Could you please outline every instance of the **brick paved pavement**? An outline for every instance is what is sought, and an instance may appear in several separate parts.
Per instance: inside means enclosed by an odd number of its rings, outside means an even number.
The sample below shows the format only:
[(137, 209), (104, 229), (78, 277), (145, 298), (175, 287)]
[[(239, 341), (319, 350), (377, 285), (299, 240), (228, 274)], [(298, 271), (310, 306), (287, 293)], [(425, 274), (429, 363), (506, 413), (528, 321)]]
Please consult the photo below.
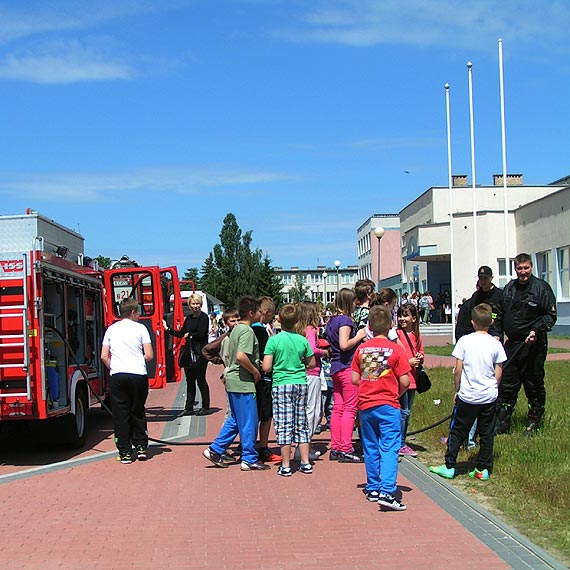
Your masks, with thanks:
[[(287, 479), (276, 476), (276, 466), (265, 472), (241, 472), (238, 465), (222, 470), (209, 465), (200, 454), (206, 445), (217, 433), (223, 418), (223, 410), (206, 418), (171, 419), (170, 407), (183, 403), (182, 385), (169, 385), (166, 390), (151, 392), (148, 405), (156, 420), (149, 427), (154, 436), (160, 426), (170, 436), (183, 432), (192, 434), (189, 446), (152, 446), (149, 461), (124, 466), (115, 461), (110, 436), (98, 442), (97, 451), (87, 451), (72, 461), (18, 479), (1, 469), (0, 488), (0, 545), (3, 569), (164, 569), (169, 568), (258, 569), (305, 568), (316, 565), (325, 568), (446, 568), (459, 565), (463, 568), (553, 568), (557, 565), (539, 565), (545, 557), (529, 559), (528, 547), (516, 542), (514, 550), (510, 545), (511, 536), (493, 521), (489, 530), (488, 515), (475, 513), (450, 486), (434, 481), (416, 461), (404, 459), (398, 480), (408, 512), (379, 512), (377, 505), (366, 501), (361, 492), (364, 481), (363, 466), (319, 460), (312, 475), (297, 474)], [(217, 367), (209, 367), (208, 374), (214, 405), (224, 408), (225, 402)], [(482, 538), (478, 540), (464, 525), (479, 520), (473, 530)]]

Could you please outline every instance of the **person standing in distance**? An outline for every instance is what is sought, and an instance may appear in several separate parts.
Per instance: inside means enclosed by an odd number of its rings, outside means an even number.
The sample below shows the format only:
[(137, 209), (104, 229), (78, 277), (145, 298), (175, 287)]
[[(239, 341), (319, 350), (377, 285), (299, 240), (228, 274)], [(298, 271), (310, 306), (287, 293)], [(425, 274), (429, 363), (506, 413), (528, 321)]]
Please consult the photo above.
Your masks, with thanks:
[(503, 329), (508, 338), (505, 344), (509, 364), (505, 369), (499, 389), (499, 397), (497, 403), (497, 417), (496, 434), (507, 433), (510, 428), (512, 413), (517, 401), (518, 393), (522, 383), (528, 402), (528, 416), (524, 435), (534, 435), (539, 427), (544, 414), (546, 398), (544, 364), (548, 350), (547, 332), (551, 330), (557, 320), (556, 299), (550, 285), (545, 281), (532, 275), (533, 264), (530, 255), (522, 253), (515, 257), (515, 270), (518, 277), (510, 281), (503, 290), (501, 305), (503, 321)]
[(492, 282), (493, 276), (492, 269), (488, 266), (481, 266), (478, 271), (478, 285), (477, 289), (469, 299), (461, 305), (457, 319), (455, 331), (455, 336), (456, 342), (463, 336), (474, 332), (471, 317), (472, 311), (474, 307), (480, 304), (485, 303), (491, 306), (493, 323), (489, 329), (489, 334), (499, 339), (501, 335), (501, 313), (500, 309), (502, 296), (502, 289), (495, 286)]
[(146, 461), (148, 441), (145, 405), (149, 389), (146, 363), (154, 358), (154, 354), (149, 333), (146, 327), (138, 322), (139, 316), (139, 306), (135, 299), (129, 298), (121, 301), (119, 308), (120, 320), (109, 327), (104, 336), (101, 354), (101, 359), (110, 371), (110, 394), (115, 440), (119, 453), (118, 460), (125, 465), (133, 461), (132, 447), (135, 446), (137, 459)]

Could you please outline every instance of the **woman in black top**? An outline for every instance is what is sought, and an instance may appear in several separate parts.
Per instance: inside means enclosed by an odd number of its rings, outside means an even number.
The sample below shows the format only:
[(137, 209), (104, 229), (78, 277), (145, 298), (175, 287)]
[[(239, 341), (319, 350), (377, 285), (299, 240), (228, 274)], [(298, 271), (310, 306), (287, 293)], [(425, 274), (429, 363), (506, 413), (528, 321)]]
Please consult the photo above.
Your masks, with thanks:
[[(183, 415), (207, 415), (210, 411), (210, 398), (209, 387), (206, 380), (206, 375), (207, 361), (201, 352), (204, 345), (207, 344), (209, 321), (207, 314), (201, 311), (202, 303), (202, 295), (194, 293), (188, 299), (188, 306), (190, 309), (190, 313), (185, 319), (182, 328), (178, 331), (169, 328), (165, 321), (163, 324), (166, 332), (179, 338), (183, 337), (191, 339), (197, 351), (200, 355), (197, 363), (193, 366), (184, 368), (187, 385), (187, 392), (185, 408)], [(194, 413), (194, 403), (196, 395), (196, 383), (201, 393), (202, 404), (202, 408)]]

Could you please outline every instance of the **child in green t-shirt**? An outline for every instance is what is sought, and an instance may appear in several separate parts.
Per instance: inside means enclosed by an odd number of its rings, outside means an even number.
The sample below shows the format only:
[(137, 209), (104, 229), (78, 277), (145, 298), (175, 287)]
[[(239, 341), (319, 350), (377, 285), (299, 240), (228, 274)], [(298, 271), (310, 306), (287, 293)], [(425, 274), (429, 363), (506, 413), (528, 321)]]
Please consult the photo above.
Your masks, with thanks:
[(282, 332), (270, 338), (265, 348), (265, 355), (263, 359), (263, 370), (268, 373), (272, 371), (273, 383), (272, 395), (273, 401), (273, 416), (277, 441), (281, 448), (282, 461), (277, 474), (286, 477), (293, 475), (290, 465), (291, 447), (292, 443), (297, 443), (301, 457), (300, 472), (307, 474), (312, 473), (312, 466), (309, 460), (309, 445), (310, 437), (306, 410), (307, 400), (306, 368), (315, 366), (313, 352), (306, 338), (292, 331), (298, 319), (298, 309), (295, 305), (287, 304), (282, 307), (279, 314)]

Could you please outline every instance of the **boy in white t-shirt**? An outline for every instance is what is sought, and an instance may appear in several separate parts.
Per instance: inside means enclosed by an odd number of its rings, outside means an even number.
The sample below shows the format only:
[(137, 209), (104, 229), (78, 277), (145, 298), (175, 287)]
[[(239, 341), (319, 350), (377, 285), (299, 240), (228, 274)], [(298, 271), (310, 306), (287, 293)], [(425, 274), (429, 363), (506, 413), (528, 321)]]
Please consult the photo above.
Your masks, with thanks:
[(114, 323), (107, 329), (102, 343), (101, 360), (110, 370), (110, 394), (115, 440), (119, 453), (118, 460), (125, 465), (133, 461), (132, 449), (134, 444), (137, 460), (146, 460), (148, 440), (145, 404), (149, 389), (146, 363), (154, 358), (154, 354), (149, 332), (145, 326), (139, 322), (139, 307), (136, 299), (128, 298), (122, 300), (119, 306), (120, 321)]
[(502, 344), (495, 338), (488, 334), (488, 330), (493, 321), (492, 316), (492, 309), (490, 305), (483, 303), (473, 307), (471, 319), (475, 332), (464, 336), (459, 339), (452, 354), (456, 359), (454, 374), (456, 397), (444, 465), (430, 467), (430, 471), (451, 480), (455, 475), (455, 468), (458, 452), (462, 443), (466, 438), (475, 420), (478, 422), (478, 432), (480, 436), (480, 448), (476, 463), (476, 468), (468, 475), (481, 480), (487, 480), (492, 469), (494, 434), (495, 430), (495, 403), (498, 396), (498, 387), (502, 374), (502, 363), (507, 360)]

